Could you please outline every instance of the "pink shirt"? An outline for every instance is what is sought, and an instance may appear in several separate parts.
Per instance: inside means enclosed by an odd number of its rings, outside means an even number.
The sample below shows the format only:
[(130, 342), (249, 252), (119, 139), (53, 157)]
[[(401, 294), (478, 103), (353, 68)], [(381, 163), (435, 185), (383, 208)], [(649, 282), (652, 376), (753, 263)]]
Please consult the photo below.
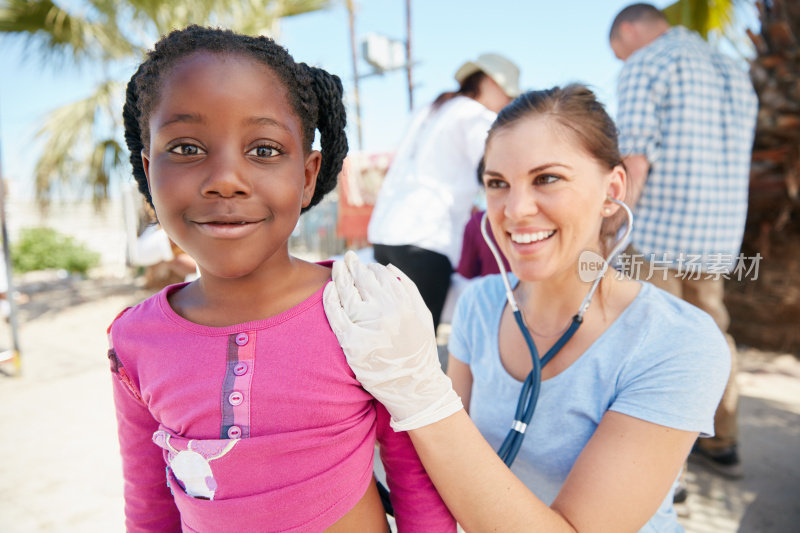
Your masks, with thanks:
[(378, 440), (400, 532), (455, 532), (455, 524), (423, 468), (406, 433), (395, 433), (389, 426), (389, 413), (358, 384), (328, 323), (322, 305), (322, 289), (293, 308), (263, 320), (226, 327), (207, 327), (190, 322), (177, 315), (168, 304), (167, 295), (184, 285), (174, 285), (119, 315), (109, 329), (109, 349), (125, 482), (127, 531), (276, 532), (320, 531), (335, 523), (361, 499), (372, 477), (374, 444)]

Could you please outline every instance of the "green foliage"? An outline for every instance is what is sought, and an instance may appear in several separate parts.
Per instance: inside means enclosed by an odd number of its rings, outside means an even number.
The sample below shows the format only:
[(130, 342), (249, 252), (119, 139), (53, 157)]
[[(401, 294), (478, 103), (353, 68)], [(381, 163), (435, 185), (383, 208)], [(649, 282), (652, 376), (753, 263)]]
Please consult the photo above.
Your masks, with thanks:
[(735, 18), (735, 5), (743, 2), (741, 0), (679, 0), (661, 10), (672, 25), (682, 25), (698, 33), (708, 40), (709, 32), (718, 32), (722, 34), (732, 31)]
[(62, 234), (52, 228), (42, 227), (22, 229), (18, 241), (11, 246), (11, 258), (14, 269), (19, 272), (25, 272), (48, 269), (62, 269), (72, 273), (86, 274), (88, 270), (99, 264), (100, 255), (68, 236)]

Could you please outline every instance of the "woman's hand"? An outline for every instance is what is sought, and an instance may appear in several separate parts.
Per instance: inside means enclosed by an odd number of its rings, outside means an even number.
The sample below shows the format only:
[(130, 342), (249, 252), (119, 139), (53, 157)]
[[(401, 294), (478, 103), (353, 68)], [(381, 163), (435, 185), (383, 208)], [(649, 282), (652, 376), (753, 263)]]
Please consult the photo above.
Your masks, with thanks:
[(327, 285), (324, 292), (324, 307), (330, 324), (342, 347), (348, 362), (363, 387), (387, 408), (392, 417), (391, 425), (395, 430), (404, 431), (419, 428), (438, 421), (462, 409), (461, 400), (454, 391), (450, 381), (441, 370), (431, 315), (413, 282), (396, 267), (361, 263), (354, 252), (349, 251), (343, 261), (334, 262), (332, 274), (333, 282)]

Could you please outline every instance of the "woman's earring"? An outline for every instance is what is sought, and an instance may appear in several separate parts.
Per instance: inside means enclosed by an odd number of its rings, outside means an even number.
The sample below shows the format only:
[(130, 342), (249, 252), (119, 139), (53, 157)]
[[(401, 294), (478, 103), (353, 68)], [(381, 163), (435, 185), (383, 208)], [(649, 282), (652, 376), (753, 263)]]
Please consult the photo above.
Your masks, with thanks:
[[(612, 209), (610, 205), (606, 205), (603, 209), (603, 214), (607, 216), (611, 214)], [(606, 202), (610, 203), (615, 201), (616, 200), (609, 195), (607, 195), (606, 200)]]

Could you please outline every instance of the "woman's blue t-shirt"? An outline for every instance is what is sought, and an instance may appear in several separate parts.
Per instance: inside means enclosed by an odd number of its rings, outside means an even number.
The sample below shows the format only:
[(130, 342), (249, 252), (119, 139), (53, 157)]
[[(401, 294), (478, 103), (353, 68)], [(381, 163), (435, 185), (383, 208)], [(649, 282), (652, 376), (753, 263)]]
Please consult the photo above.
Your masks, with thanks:
[[(697, 308), (647, 283), (643, 283), (636, 298), (598, 339), (568, 368), (542, 383), (537, 406), (512, 470), (548, 506), (554, 500), (579, 454), (588, 442), (606, 411), (610, 410), (675, 429), (700, 432), (702, 436), (712, 436), (714, 415), (730, 373), (730, 352), (724, 337), (710, 316)], [(470, 416), (489, 443), (497, 450), (510, 429), (522, 384), (507, 373), (500, 360), (498, 335), (500, 319), (506, 302), (504, 285), (498, 274), (474, 281), (460, 296), (452, 322), (449, 350), (452, 355), (470, 366), (473, 377)], [(656, 513), (641, 531), (650, 532), (681, 531), (672, 503), (674, 486)], [(518, 281), (512, 275), (512, 286)]]

